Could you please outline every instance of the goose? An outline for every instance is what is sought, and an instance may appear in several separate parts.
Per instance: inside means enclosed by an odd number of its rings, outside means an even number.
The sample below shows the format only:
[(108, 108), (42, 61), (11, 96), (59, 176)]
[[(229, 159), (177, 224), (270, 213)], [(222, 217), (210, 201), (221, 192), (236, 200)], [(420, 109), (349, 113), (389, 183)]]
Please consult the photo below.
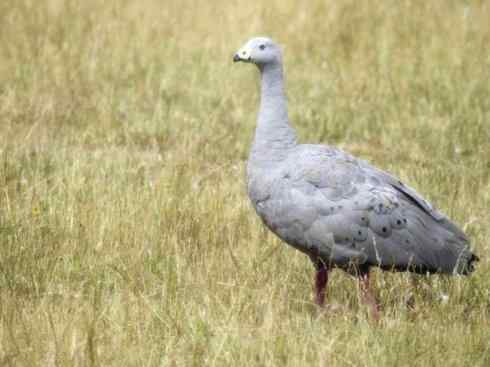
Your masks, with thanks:
[(268, 228), (283, 241), (308, 256), (315, 267), (315, 302), (320, 306), (324, 305), (329, 274), (332, 269), (339, 268), (358, 278), (362, 297), (369, 306), (375, 319), (379, 319), (379, 306), (370, 289), (369, 282), (370, 268), (375, 267), (391, 271), (406, 271), (418, 273), (470, 274), (474, 269), (474, 262), (479, 259), (471, 250), (468, 238), (458, 227), (414, 190), (392, 175), (335, 147), (315, 144), (300, 144), (288, 117), (288, 105), (285, 88), (282, 53), (281, 47), (268, 37), (257, 37), (249, 40), (234, 54), (233, 61), (254, 64), (260, 72), (260, 104), (254, 138), (247, 164), (247, 189), (249, 198), (257, 214)]

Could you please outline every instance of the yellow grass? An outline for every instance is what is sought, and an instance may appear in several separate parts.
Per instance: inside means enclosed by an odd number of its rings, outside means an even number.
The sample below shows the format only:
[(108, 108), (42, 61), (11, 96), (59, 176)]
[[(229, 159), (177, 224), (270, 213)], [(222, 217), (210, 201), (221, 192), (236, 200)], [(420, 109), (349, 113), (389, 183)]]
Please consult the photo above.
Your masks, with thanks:
[[(486, 1), (313, 1), (306, 3), (287, 1), (136, 1), (4, 0), (0, 2), (0, 366), (14, 366), (478, 366), (490, 366), (490, 265), (489, 261), (490, 209), (490, 8)], [(376, 272), (375, 290), (384, 310), (380, 325), (373, 325), (359, 300), (355, 280), (335, 271), (329, 289), (329, 308), (321, 312), (311, 303), (313, 269), (307, 258), (281, 243), (262, 226), (248, 202), (244, 185), (244, 168), (253, 133), (258, 97), (257, 73), (252, 66), (232, 65), (232, 55), (251, 36), (268, 34), (284, 45), (291, 115), (302, 141), (335, 144), (396, 174), (423, 193), (467, 231), (481, 260), (471, 278), (422, 277)]]

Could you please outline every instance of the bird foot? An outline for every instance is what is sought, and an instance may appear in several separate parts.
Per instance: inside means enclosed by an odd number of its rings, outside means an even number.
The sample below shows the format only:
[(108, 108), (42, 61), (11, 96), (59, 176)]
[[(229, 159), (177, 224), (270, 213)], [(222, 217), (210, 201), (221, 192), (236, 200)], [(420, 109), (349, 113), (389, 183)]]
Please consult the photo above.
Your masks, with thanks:
[(328, 269), (327, 269), (323, 267), (318, 270), (317, 271), (315, 281), (315, 302), (318, 306), (323, 307), (325, 303), (326, 293), (326, 289), (328, 281)]

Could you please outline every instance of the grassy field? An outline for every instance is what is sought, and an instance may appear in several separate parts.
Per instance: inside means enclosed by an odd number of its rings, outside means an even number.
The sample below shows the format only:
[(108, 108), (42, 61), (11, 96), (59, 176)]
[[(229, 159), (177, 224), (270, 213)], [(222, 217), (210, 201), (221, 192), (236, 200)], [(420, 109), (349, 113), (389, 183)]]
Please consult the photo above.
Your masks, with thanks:
[[(289, 1), (125, 1), (1, 0), (0, 5), (0, 366), (468, 366), (490, 366), (490, 5), (483, 1), (310, 1), (308, 6)], [(355, 279), (334, 271), (328, 294), (329, 309), (321, 311), (312, 304), (313, 268), (307, 258), (281, 243), (261, 225), (246, 197), (244, 169), (254, 129), (258, 98), (258, 78), (253, 66), (233, 65), (231, 56), (250, 36), (268, 34), (284, 45), (291, 115), (302, 141), (335, 144), (397, 175), (416, 188), (464, 228), (481, 260), (471, 278), (422, 277), (376, 272), (374, 285), (384, 313), (378, 326), (373, 324), (360, 301)]]

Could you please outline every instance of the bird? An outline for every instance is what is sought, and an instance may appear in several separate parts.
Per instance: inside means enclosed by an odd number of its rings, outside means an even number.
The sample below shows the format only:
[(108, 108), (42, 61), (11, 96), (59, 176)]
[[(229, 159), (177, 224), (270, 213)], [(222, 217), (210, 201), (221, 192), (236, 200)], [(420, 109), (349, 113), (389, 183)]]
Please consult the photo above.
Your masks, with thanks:
[(371, 290), (369, 279), (370, 269), (376, 267), (382, 270), (431, 274), (469, 275), (474, 269), (474, 262), (480, 259), (472, 252), (469, 239), (461, 229), (414, 190), (394, 176), (338, 148), (326, 145), (299, 143), (294, 128), (290, 125), (284, 79), (282, 48), (269, 37), (255, 37), (246, 42), (233, 56), (233, 61), (255, 64), (260, 72), (260, 101), (254, 139), (249, 154), (246, 171), (247, 191), (252, 205), (264, 224), (284, 242), (308, 256), (315, 267), (315, 303), (324, 307), (329, 274), (332, 269), (339, 268), (358, 279), (361, 298), (369, 306), (374, 320), (380, 318), (380, 307)]

